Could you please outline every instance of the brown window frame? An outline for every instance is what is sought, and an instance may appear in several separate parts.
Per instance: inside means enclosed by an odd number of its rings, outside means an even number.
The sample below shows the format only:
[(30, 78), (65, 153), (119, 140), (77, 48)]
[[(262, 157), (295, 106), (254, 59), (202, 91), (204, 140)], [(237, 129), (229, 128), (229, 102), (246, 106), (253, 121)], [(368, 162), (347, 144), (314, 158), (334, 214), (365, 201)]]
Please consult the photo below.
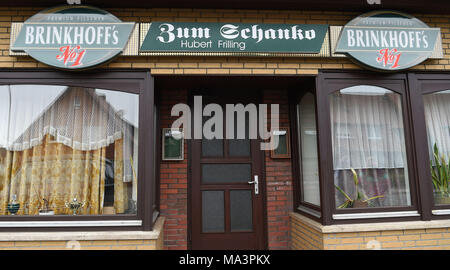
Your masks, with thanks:
[[(428, 145), (422, 95), (426, 93), (436, 92), (448, 89), (450, 84), (450, 73), (440, 72), (375, 73), (370, 71), (356, 70), (346, 71), (338, 70), (320, 70), (316, 78), (316, 86), (313, 91), (316, 99), (317, 143), (319, 159), (320, 196), (321, 204), (320, 208), (303, 202), (301, 195), (301, 169), (298, 162), (302, 157), (298, 145), (296, 105), (307, 89), (293, 91), (290, 107), (291, 120), (294, 190), (294, 207), (295, 211), (316, 220), (324, 225), (337, 224), (384, 222), (444, 219), (450, 218), (450, 205), (434, 205), (428, 156), (420, 153), (428, 153)], [(385, 207), (354, 209), (337, 209), (335, 203), (335, 195), (331, 141), (331, 130), (329, 100), (329, 94), (346, 87), (365, 84), (377, 86), (389, 89), (401, 95), (405, 142), (407, 159), (411, 201), (411, 205), (403, 207)], [(321, 211), (321, 218), (311, 215), (308, 210)], [(435, 89), (422, 89), (423, 84), (436, 84)], [(348, 216), (344, 219), (332, 219), (335, 214), (343, 214)], [(439, 214), (433, 215), (433, 210), (449, 210)], [(352, 214), (363, 214), (363, 216), (352, 216)], [(308, 209), (298, 209), (299, 205)], [(381, 216), (373, 215), (374, 213), (381, 214)]]
[[(418, 211), (417, 184), (417, 171), (414, 159), (415, 150), (413, 144), (410, 107), (408, 100), (408, 82), (406, 74), (377, 74), (362, 72), (328, 72), (324, 71), (319, 73), (318, 80), (317, 103), (318, 113), (319, 144), (321, 171), (321, 179), (324, 187), (323, 192), (329, 196), (324, 198), (326, 201), (322, 207), (323, 223), (328, 224), (334, 223), (371, 222), (384, 221), (388, 218), (357, 218), (356, 216), (343, 220), (333, 219), (333, 215), (348, 214), (393, 212)], [(334, 185), (331, 133), (329, 95), (341, 89), (357, 85), (371, 85), (386, 88), (401, 95), (405, 142), (411, 201), (411, 206), (399, 207), (384, 207), (357, 209), (337, 209), (335, 202), (335, 195), (336, 191)], [(397, 217), (393, 217), (388, 219), (392, 221), (415, 220), (420, 220), (420, 213), (419, 216)]]
[[(293, 183), (294, 210), (315, 220), (320, 222), (322, 219), (322, 212), (321, 207), (322, 203), (322, 186), (323, 186), (320, 174), (320, 161), (318, 165), (319, 171), (319, 193), (321, 204), (320, 206), (309, 203), (304, 200), (302, 191), (303, 187), (302, 162), (301, 148), (300, 141), (298, 112), (298, 104), (306, 93), (311, 93), (314, 97), (315, 105), (316, 127), (317, 136), (319, 133), (318, 129), (317, 108), (317, 98), (315, 89), (315, 85), (306, 85), (302, 87), (306, 91), (290, 91), (290, 100), (293, 102), (289, 104), (291, 141), (291, 152), (293, 167), (292, 165)], [(317, 137), (317, 143), (318, 162), (320, 159), (319, 144), (318, 135)]]
[(93, 87), (131, 93), (139, 95), (139, 127), (139, 151), (138, 156), (140, 164), (147, 164), (138, 167), (138, 190), (137, 213), (133, 215), (117, 214), (119, 215), (63, 216), (0, 216), (0, 223), (5, 222), (55, 221), (125, 221), (138, 220), (143, 222), (140, 226), (90, 226), (68, 227), (64, 226), (58, 227), (0, 227), (0, 231), (89, 231), (108, 230), (125, 231), (139, 230), (150, 231), (153, 227), (152, 184), (155, 180), (153, 176), (155, 158), (154, 154), (155, 140), (152, 128), (148, 123), (153, 123), (154, 107), (154, 83), (149, 71), (141, 69), (125, 70), (116, 70), (112, 71), (99, 69), (95, 71), (79, 72), (67, 72), (42, 69), (38, 70), (34, 69), (2, 69), (0, 73), (0, 85), (27, 84), (60, 85), (66, 85), (82, 87)]
[[(429, 161), (428, 157), (429, 149), (424, 109), (423, 95), (427, 94), (436, 93), (441, 91), (450, 89), (450, 74), (440, 73), (409, 73), (411, 103), (413, 107), (413, 119), (415, 138), (416, 138), (415, 143), (417, 151), (416, 157), (418, 166), (418, 175), (421, 192), (420, 196), (421, 202), (422, 214), (426, 220), (435, 219), (450, 219), (450, 205), (435, 205), (434, 200)], [(433, 210), (449, 210), (449, 214), (437, 215), (433, 214)]]

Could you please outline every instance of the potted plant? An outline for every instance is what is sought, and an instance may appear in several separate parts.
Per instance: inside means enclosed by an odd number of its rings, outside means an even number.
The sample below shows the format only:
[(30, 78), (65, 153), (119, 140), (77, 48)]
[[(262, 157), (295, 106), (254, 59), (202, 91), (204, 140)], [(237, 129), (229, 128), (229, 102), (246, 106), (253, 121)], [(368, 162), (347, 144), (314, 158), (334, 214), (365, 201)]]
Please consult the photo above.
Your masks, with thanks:
[(433, 158), (430, 162), (432, 180), (434, 192), (434, 198), (436, 204), (450, 204), (450, 190), (449, 186), (450, 170), (450, 165), (443, 154), (441, 155), (437, 146), (435, 142), (433, 149)]
[(336, 185), (335, 184), (336, 189), (342, 193), (346, 199), (346, 201), (337, 208), (364, 208), (369, 206), (369, 202), (375, 199), (380, 198), (385, 196), (383, 195), (378, 195), (373, 197), (367, 198), (367, 197), (362, 190), (361, 192), (358, 187), (359, 183), (359, 179), (357, 174), (355, 170), (352, 167), (351, 169), (353, 177), (353, 181), (355, 188), (355, 198), (351, 198), (344, 190)]

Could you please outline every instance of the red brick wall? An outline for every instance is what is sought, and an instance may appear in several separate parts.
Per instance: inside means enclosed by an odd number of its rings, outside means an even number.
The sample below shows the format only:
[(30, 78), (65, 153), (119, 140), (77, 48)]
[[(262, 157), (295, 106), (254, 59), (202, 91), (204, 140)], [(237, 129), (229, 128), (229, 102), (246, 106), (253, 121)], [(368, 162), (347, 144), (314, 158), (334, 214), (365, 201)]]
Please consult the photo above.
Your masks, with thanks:
[[(267, 198), (267, 211), (268, 243), (269, 249), (290, 249), (290, 235), (289, 214), (292, 210), (293, 201), (292, 188), (292, 178), (291, 159), (272, 159), (270, 156), (270, 151), (265, 151), (265, 163)], [(289, 127), (289, 118), (288, 95), (287, 91), (279, 90), (273, 90), (269, 91), (264, 91), (263, 99), (265, 104), (279, 104), (279, 127)], [(270, 119), (270, 108), (267, 115)]]
[[(160, 207), (161, 215), (166, 217), (164, 229), (164, 249), (187, 249), (187, 237), (188, 233), (187, 222), (187, 196), (188, 158), (187, 143), (185, 143), (184, 154), (184, 161), (161, 161), (160, 172)], [(178, 103), (187, 103), (187, 91), (183, 90), (168, 90), (164, 89), (161, 94), (160, 107), (160, 124), (161, 128), (166, 128), (171, 127), (172, 122), (178, 118), (170, 116), (172, 106)]]
[[(160, 181), (161, 197), (160, 201), (161, 215), (166, 216), (166, 221), (164, 230), (164, 243), (165, 249), (187, 249), (187, 237), (188, 233), (187, 216), (187, 199), (188, 155), (187, 148), (188, 140), (185, 143), (185, 159), (182, 161), (161, 162), (160, 175)], [(289, 212), (292, 211), (292, 186), (291, 159), (270, 159), (270, 151), (266, 151), (265, 156), (267, 200), (267, 213), (268, 241), (269, 249), (289, 249), (290, 245)], [(180, 102), (187, 103), (187, 91), (183, 90), (168, 90), (164, 89), (161, 94), (160, 113), (161, 128), (170, 127), (176, 117), (170, 117), (170, 113), (172, 106)], [(280, 104), (280, 126), (284, 127), (289, 126), (288, 99), (286, 91), (275, 90), (264, 92), (264, 103), (268, 104), (273, 103)]]

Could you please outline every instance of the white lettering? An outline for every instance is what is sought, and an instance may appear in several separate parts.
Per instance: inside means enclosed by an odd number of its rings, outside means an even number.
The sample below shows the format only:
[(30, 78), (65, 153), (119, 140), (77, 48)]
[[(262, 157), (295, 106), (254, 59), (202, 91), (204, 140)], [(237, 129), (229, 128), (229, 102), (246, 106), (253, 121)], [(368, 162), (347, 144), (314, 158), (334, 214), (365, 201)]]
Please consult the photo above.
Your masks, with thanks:
[(109, 44), (109, 40), (111, 36), (110, 30), (111, 32), (111, 28), (112, 27), (108, 26), (106, 27), (105, 28), (105, 45), (108, 45)]
[(64, 27), (64, 43), (67, 44), (72, 44), (72, 42), (70, 32), (72, 31), (73, 27), (66, 27), (68, 26)]
[[(173, 25), (166, 23), (162, 24), (159, 27), (161, 31), (160, 35), (156, 38), (161, 42), (166, 43), (170, 43), (174, 41), (175, 37), (175, 34), (173, 33), (174, 27)], [(166, 38), (163, 36), (164, 34), (166, 37)]]
[(85, 32), (85, 42), (90, 45), (94, 43), (96, 38), (95, 35), (95, 28), (91, 26), (87, 28)]
[(390, 47), (395, 48), (399, 47), (398, 46), (398, 33), (395, 31), (389, 31)]
[(402, 48), (406, 48), (408, 45), (408, 37), (407, 32), (403, 31), (401, 31), (399, 35), (399, 41), (400, 45)]
[(366, 47), (363, 40), (363, 31), (361, 30), (356, 30), (356, 35), (357, 47)]
[(35, 44), (45, 44), (44, 38), (43, 35), (44, 31), (44, 27), (43, 26), (40, 26), (36, 27), (36, 33)]
[(74, 43), (77, 44), (83, 44), (83, 37), (84, 27), (75, 27), (74, 32)]
[(230, 24), (225, 24), (227, 25), (223, 25), (220, 29), (220, 33), (222, 36), (223, 37), (227, 39), (234, 39), (238, 37), (239, 35), (239, 33), (238, 28), (240, 27)]
[(356, 42), (354, 36), (354, 30), (348, 29), (347, 32), (347, 43), (349, 47), (354, 47)]
[(421, 44), (420, 42), (422, 39), (419, 31), (417, 31), (415, 32), (416, 36), (416, 44), (417, 48), (421, 48), (420, 44)]
[(118, 44), (119, 41), (118, 34), (119, 33), (118, 30), (115, 30), (116, 26), (113, 26), (112, 30), (113, 32), (113, 43), (114, 45)]
[(34, 40), (34, 34), (33, 36), (34, 31), (34, 27), (32, 26), (26, 26), (26, 33), (25, 44), (32, 44)]
[(381, 46), (384, 47), (389, 47), (389, 46), (388, 42), (386, 38), (387, 34), (387, 31), (380, 31), (381, 37)]
[(95, 42), (99, 45), (101, 44), (101, 40), (104, 35), (103, 33), (104, 29), (103, 27), (98, 27), (97, 30), (97, 42)]
[(422, 31), (423, 40), (424, 44), (424, 48), (428, 48), (429, 45), (427, 40), (428, 36), (423, 34), (425, 33)]
[(369, 46), (376, 46), (378, 47), (380, 43), (379, 42), (379, 31), (372, 31), (370, 32), (371, 38), (371, 45)]
[(59, 27), (59, 30), (57, 27), (53, 26), (53, 30), (52, 33), (53, 31), (52, 40), (52, 44), (55, 44), (55, 41), (57, 44), (61, 44), (62, 28), (63, 27)]
[(315, 31), (313, 30), (307, 30), (309, 31), (305, 31), (305, 37), (309, 40), (314, 39), (315, 37)]

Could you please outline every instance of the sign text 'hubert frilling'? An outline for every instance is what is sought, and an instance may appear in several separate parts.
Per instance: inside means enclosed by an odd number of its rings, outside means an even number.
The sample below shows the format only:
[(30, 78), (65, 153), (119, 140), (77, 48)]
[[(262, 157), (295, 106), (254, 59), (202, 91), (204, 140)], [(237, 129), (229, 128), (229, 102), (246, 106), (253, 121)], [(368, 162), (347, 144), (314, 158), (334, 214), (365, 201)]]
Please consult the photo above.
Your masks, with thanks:
[(142, 45), (140, 51), (157, 53), (164, 52), (188, 53), (193, 52), (222, 53), (246, 53), (250, 55), (254, 53), (319, 53), (329, 26), (314, 24), (255, 24), (233, 23), (198, 23), (152, 22)]
[(111, 59), (121, 53), (127, 44), (135, 23), (123, 23), (117, 17), (103, 10), (88, 6), (60, 6), (43, 11), (33, 16), (25, 22), (14, 43), (11, 48), (12, 51), (24, 51), (37, 60), (54, 67), (65, 69), (83, 69), (95, 66), (103, 63)]
[(389, 11), (377, 11), (364, 14), (354, 19), (344, 26), (339, 38), (336, 49), (336, 53), (345, 53), (358, 62), (372, 69), (387, 71), (392, 71), (403, 70), (418, 64), (430, 57), (434, 49), (440, 33), (440, 28), (430, 28), (424, 23), (416, 18), (399, 12)]

